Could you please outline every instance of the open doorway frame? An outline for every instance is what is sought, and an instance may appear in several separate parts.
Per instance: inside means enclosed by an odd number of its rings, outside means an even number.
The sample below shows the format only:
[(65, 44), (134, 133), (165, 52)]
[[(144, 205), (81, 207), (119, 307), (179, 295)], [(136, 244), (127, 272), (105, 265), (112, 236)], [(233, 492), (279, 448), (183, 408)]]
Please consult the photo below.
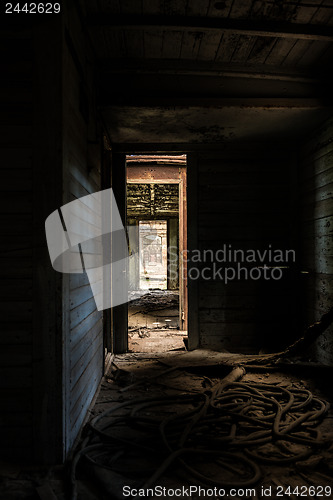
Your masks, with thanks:
[[(178, 180), (180, 192), (179, 217), (179, 238), (180, 250), (190, 250), (197, 248), (197, 182), (196, 155), (182, 150), (162, 151), (150, 150), (138, 148), (134, 150), (122, 148), (112, 152), (112, 174), (111, 183), (121, 217), (126, 228), (126, 187), (127, 183), (126, 156), (136, 154), (158, 155), (163, 154), (186, 154), (187, 160), (187, 167), (182, 177)], [(180, 281), (180, 324), (182, 329), (188, 331), (188, 349), (192, 350), (199, 346), (198, 307), (197, 281), (187, 280), (186, 259), (180, 259), (180, 266), (179, 273), (186, 278)], [(118, 354), (128, 351), (128, 304), (126, 303), (111, 309), (111, 324), (113, 352)], [(124, 286), (127, 286), (127, 276), (124, 272)], [(114, 286), (111, 294), (117, 293)], [(186, 223), (190, 220), (191, 224)]]
[[(167, 167), (159, 166), (155, 168), (151, 168), (144, 165), (134, 167), (131, 173), (129, 166), (128, 170), (126, 165), (126, 171), (130, 171), (126, 174), (127, 184), (177, 184), (179, 191), (178, 216), (179, 234), (178, 242), (179, 246), (179, 256), (185, 255), (187, 248), (187, 208), (186, 185), (186, 163), (182, 165)], [(183, 331), (187, 331), (188, 304), (186, 278), (186, 259), (179, 258), (179, 328)], [(146, 156), (154, 158), (154, 156), (159, 157), (161, 156), (153, 152)]]

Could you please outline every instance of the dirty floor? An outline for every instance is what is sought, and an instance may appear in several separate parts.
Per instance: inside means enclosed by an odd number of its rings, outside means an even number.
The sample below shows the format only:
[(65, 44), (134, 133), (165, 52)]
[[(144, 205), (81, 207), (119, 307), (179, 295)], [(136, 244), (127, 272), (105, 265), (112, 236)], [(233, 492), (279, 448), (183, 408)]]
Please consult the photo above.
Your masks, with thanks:
[(128, 338), (128, 348), (129, 352), (142, 353), (160, 353), (175, 350), (185, 351), (184, 338), (186, 342), (187, 334), (188, 332), (170, 328), (163, 329), (145, 328), (135, 328), (129, 329)]
[[(238, 362), (247, 358), (234, 355), (199, 350), (192, 352), (171, 352), (160, 354), (131, 353), (115, 357), (103, 384), (97, 401), (91, 413), (91, 424), (85, 445), (96, 445), (96, 450), (84, 452), (76, 472), (78, 497), (89, 500), (113, 498), (122, 499), (125, 491), (157, 487), (171, 492), (177, 489), (182, 493), (178, 498), (188, 498), (188, 488), (202, 486), (210, 495), (213, 487), (221, 487), (226, 494), (234, 487), (233, 498), (291, 498), (333, 498), (333, 415), (326, 404), (331, 396), (329, 376), (333, 373), (313, 366), (286, 365), (282, 368), (248, 367), (243, 377), (221, 391), (210, 404), (210, 409), (205, 408), (205, 397), (212, 394), (230, 371)], [(282, 411), (279, 437), (270, 438), (272, 416), (278, 406)], [(197, 491), (193, 490), (189, 498), (200, 498)]]
[[(262, 499), (333, 498), (333, 414), (327, 404), (332, 398), (331, 383), (333, 371), (310, 364), (286, 363), (283, 367), (246, 366), (246, 373), (238, 365), (246, 362), (250, 357), (198, 350), (189, 352), (175, 351), (156, 354), (148, 353), (130, 353), (114, 357), (79, 443), (73, 460), (64, 467), (52, 468), (36, 468), (24, 466), (5, 466), (2, 473), (1, 500), (67, 500), (101, 500), (135, 498), (143, 485), (156, 493), (157, 486), (167, 499), (175, 489), (181, 494), (177, 498), (203, 498), (197, 493), (200, 486), (211, 498), (215, 498), (214, 487), (222, 490), (236, 500), (241, 498)], [(241, 378), (230, 382), (230, 376), (240, 374)], [(273, 423), (279, 427), (273, 430)], [(229, 386), (225, 382), (229, 377)]]

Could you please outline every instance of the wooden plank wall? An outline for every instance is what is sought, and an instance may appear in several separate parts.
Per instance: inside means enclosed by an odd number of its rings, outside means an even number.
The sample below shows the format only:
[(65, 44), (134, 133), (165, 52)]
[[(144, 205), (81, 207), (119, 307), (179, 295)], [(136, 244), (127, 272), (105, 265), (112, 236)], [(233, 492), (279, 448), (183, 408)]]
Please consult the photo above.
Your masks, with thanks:
[[(45, 219), (62, 201), (61, 149), (59, 104), (61, 91), (59, 82), (61, 45), (59, 18), (53, 18), (47, 26), (35, 25), (29, 28), (14, 24), (1, 31), (1, 56), (3, 60), (3, 73), (1, 81), (1, 137), (2, 161), (0, 166), (2, 175), (1, 204), (2, 237), (1, 241), (2, 273), (0, 344), (0, 393), (2, 410), (0, 425), (0, 447), (2, 455), (18, 461), (25, 460), (48, 463), (62, 460), (61, 408), (61, 348), (61, 307), (58, 291), (61, 287), (61, 274), (53, 271), (50, 261), (45, 236)], [(46, 66), (51, 59), (54, 64)]]
[[(200, 250), (209, 249), (218, 250), (231, 243), (233, 249), (266, 249), (271, 244), (272, 248), (281, 249), (291, 248), (291, 230), (289, 222), (290, 201), (288, 152), (282, 153), (279, 149), (262, 152), (262, 144), (247, 150), (244, 146), (236, 151), (203, 153), (198, 155), (198, 246)], [(292, 271), (286, 270), (281, 280), (233, 280), (226, 284), (219, 279), (213, 280), (198, 279), (199, 319), (200, 346), (215, 349), (225, 349), (235, 352), (253, 353), (262, 348), (274, 349), (287, 343), (291, 335), (297, 336), (285, 326), (285, 321), (290, 326), (292, 295)], [(218, 267), (228, 265), (236, 265), (220, 263)]]
[[(333, 172), (333, 119), (329, 119), (319, 130), (314, 132), (301, 152), (299, 176), (302, 200), (301, 224), (302, 228), (302, 260), (303, 270), (309, 273), (303, 277), (305, 284), (305, 294), (304, 301), (306, 305), (306, 319), (308, 323), (319, 320), (321, 316), (333, 306)], [(333, 327), (330, 327), (319, 339), (315, 345), (313, 351), (318, 361), (327, 364), (333, 364)]]
[(13, 458), (31, 459), (32, 455), (33, 427), (32, 368), (32, 304), (33, 272), (32, 266), (33, 242), (32, 183), (33, 179), (32, 160), (33, 154), (32, 145), (33, 117), (32, 113), (33, 91), (33, 38), (31, 29), (13, 31), (2, 29), (0, 48), (2, 62), (0, 128), (0, 145), (2, 150), (0, 199), (1, 237), (0, 249), (1, 258), (0, 347), (0, 383), (1, 415), (0, 448), (1, 454)]
[[(63, 114), (64, 118), (63, 137), (64, 148), (63, 152), (64, 190), (64, 204), (101, 190), (101, 131), (98, 126), (96, 117), (92, 57), (81, 29), (76, 13), (72, 11), (70, 19), (71, 25), (65, 27), (63, 87)], [(97, 310), (95, 302), (86, 273), (68, 275), (64, 283), (65, 345), (64, 361), (66, 369), (66, 450), (70, 449), (80, 429), (103, 374), (103, 313)], [(90, 218), (97, 214), (89, 213)]]

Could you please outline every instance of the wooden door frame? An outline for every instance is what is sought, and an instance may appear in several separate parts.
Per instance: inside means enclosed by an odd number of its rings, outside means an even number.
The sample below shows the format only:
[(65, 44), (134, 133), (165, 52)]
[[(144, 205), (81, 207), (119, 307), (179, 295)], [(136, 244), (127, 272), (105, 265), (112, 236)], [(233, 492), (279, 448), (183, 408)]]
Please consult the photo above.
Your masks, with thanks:
[[(198, 248), (198, 232), (197, 227), (198, 223), (197, 200), (197, 156), (196, 152), (187, 152), (187, 148), (178, 149), (176, 148), (171, 151), (170, 148), (164, 151), (168, 154), (173, 153), (177, 154), (181, 153), (187, 155), (186, 174), (186, 183), (183, 185), (182, 198), (186, 205), (186, 210), (183, 206), (183, 217), (187, 221), (186, 226), (187, 229), (185, 242), (183, 238), (183, 244), (186, 243), (189, 253), (193, 250)], [(188, 336), (188, 349), (192, 350), (199, 347), (198, 301), (198, 285), (195, 279), (191, 281), (186, 280), (186, 284), (183, 291), (186, 295), (187, 326)], [(114, 352), (126, 352), (128, 344), (128, 304), (125, 304), (121, 311), (113, 310), (112, 315), (112, 330), (114, 333)], [(113, 172), (118, 168), (122, 168), (124, 174), (123, 181), (123, 186), (126, 190), (127, 179), (126, 178), (126, 155), (131, 154), (163, 154), (164, 148), (148, 148), (141, 146), (136, 148), (127, 147), (121, 148), (114, 148), (113, 159), (120, 154), (124, 160), (116, 162), (117, 166), (113, 163)], [(121, 214), (125, 221), (126, 221), (126, 212)], [(115, 319), (120, 328), (115, 329)], [(118, 335), (122, 339), (117, 340)], [(126, 311), (126, 319), (125, 315), (124, 311)]]
[[(137, 173), (131, 175), (130, 179), (127, 178), (127, 184), (178, 184), (179, 188), (178, 215), (179, 237), (178, 236), (179, 266), (179, 320), (180, 330), (187, 331), (188, 319), (187, 277), (187, 262), (182, 257), (187, 249), (187, 190), (186, 186), (187, 166), (176, 166), (158, 167), (156, 171), (147, 173), (147, 167), (144, 166), (140, 167), (137, 166), (132, 168)], [(150, 153), (154, 155), (155, 151)]]
[(180, 170), (179, 189), (179, 257), (180, 255), (179, 264), (179, 310), (180, 316), (179, 318), (180, 330), (187, 331), (188, 329), (188, 292), (187, 269), (187, 262), (185, 258), (185, 253), (187, 250), (187, 198), (186, 175), (186, 167)]
[[(126, 230), (126, 157), (126, 153), (112, 153), (112, 173), (111, 184), (124, 229)], [(111, 321), (113, 345), (113, 352), (116, 354), (125, 353), (128, 349), (128, 302), (111, 308)], [(116, 302), (117, 288), (113, 283), (112, 272), (111, 268), (111, 298), (112, 296), (111, 305)], [(111, 253), (114, 253), (115, 243), (118, 247), (119, 243), (115, 238), (112, 238), (111, 245)], [(122, 286), (127, 287), (127, 269), (124, 268), (124, 275)], [(124, 251), (125, 256), (125, 248)]]
[[(187, 153), (187, 229), (187, 249), (190, 256), (192, 251), (198, 249), (198, 208), (197, 169), (197, 153)], [(197, 280), (187, 280), (188, 322), (188, 350), (194, 350), (200, 346), (199, 316), (198, 312), (199, 308), (198, 285)]]

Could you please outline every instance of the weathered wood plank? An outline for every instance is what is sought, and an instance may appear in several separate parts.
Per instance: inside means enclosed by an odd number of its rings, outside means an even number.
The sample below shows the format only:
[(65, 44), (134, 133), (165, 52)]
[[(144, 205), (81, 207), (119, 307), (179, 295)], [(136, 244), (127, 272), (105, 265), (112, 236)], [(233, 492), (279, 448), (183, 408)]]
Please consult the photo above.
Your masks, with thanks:
[(146, 14), (159, 14), (161, 11), (163, 7), (161, 0), (142, 0), (143, 4), (142, 5), (143, 13)]
[(322, 125), (318, 129), (314, 131), (305, 143), (302, 149), (301, 154), (302, 159), (307, 158), (313, 158), (313, 160), (333, 150), (333, 119), (329, 119)]
[(255, 64), (264, 64), (269, 55), (273, 48), (276, 40), (270, 37), (259, 36), (256, 41), (252, 48), (247, 60), (248, 63)]
[[(302, 201), (302, 263), (308, 271), (304, 293), (306, 300), (307, 317), (309, 321), (319, 320), (322, 315), (328, 311), (332, 304), (333, 294), (332, 290), (333, 258), (333, 207), (332, 188), (333, 176), (332, 172), (333, 130), (333, 120), (331, 119), (318, 129), (302, 151), (301, 187)], [(316, 341), (311, 350), (320, 363), (331, 363), (333, 358), (332, 327)]]
[(20, 169), (31, 169), (32, 165), (32, 150), (30, 147), (22, 148), (17, 148), (3, 147), (1, 153), (1, 157), (0, 170), (12, 168), (15, 162), (15, 168)]
[[(8, 457), (8, 449), (12, 450), (14, 456), (19, 454), (18, 453), (17, 449), (23, 449), (27, 450), (26, 453), (30, 453), (27, 451), (30, 450), (31, 455), (32, 441), (32, 435), (31, 430), (27, 427), (18, 425), (13, 427), (9, 426), (3, 427), (3, 437), (1, 440), (1, 447), (5, 452)], [(19, 453), (22, 454), (21, 450)]]
[(86, 301), (75, 308), (70, 312), (70, 322), (71, 328), (75, 328), (78, 325), (97, 308), (96, 307), (95, 301), (93, 297), (90, 298), (86, 300)]
[(164, 33), (163, 42), (162, 58), (166, 59), (176, 59), (180, 57), (183, 33), (179, 31), (172, 31), (170, 32)]
[(330, 45), (330, 42), (318, 41), (313, 41), (304, 54), (299, 58), (297, 62), (297, 66), (301, 66), (310, 67), (316, 64), (321, 55), (322, 55), (326, 52)]
[(162, 53), (163, 41), (163, 36), (161, 33), (157, 32), (144, 32), (144, 52), (145, 58), (160, 58)]
[[(13, 168), (8, 165), (9, 168), (1, 169), (1, 174), (6, 181), (6, 192), (10, 191), (11, 192), (30, 191), (32, 187), (32, 174), (29, 168), (20, 169), (18, 168)], [(14, 200), (15, 204), (15, 198), (19, 196), (19, 194), (16, 194)]]
[(70, 276), (69, 284), (70, 286), (70, 290), (73, 291), (77, 288), (81, 288), (81, 287), (89, 284), (89, 282), (88, 277), (86, 273), (72, 273)]
[(78, 288), (72, 289), (70, 295), (70, 310), (74, 309), (81, 304), (83, 304), (86, 300), (91, 298), (92, 297), (92, 293), (90, 285), (90, 283), (86, 283), (88, 284), (82, 286)]
[(0, 340), (0, 345), (22, 345), (27, 346), (31, 345), (32, 341), (32, 328), (30, 322), (26, 323), (14, 322), (9, 323), (1, 323)]
[[(93, 56), (84, 39), (84, 33), (79, 19), (76, 15), (67, 38), (67, 47), (63, 85), (65, 90), (63, 107), (64, 113), (63, 142), (65, 146), (63, 151), (64, 191), (64, 203), (85, 197), (101, 189), (100, 171), (101, 157), (101, 145), (89, 143), (97, 133), (94, 88), (93, 67), (85, 62), (93, 60)], [(66, 405), (64, 417), (66, 421), (67, 451), (72, 446), (97, 388), (103, 372), (103, 355), (101, 346), (103, 342), (102, 319), (102, 312), (98, 312), (86, 273), (68, 275), (64, 282), (66, 306), (63, 327), (68, 334), (65, 338), (64, 376), (66, 383)], [(84, 235), (90, 239), (97, 235), (100, 224), (100, 208), (97, 200), (89, 196), (78, 205), (74, 205), (69, 217), (70, 225), (75, 226), (75, 231), (71, 231), (70, 237), (82, 239)], [(102, 52), (106, 55), (110, 51), (116, 57), (125, 56), (125, 41), (129, 42), (129, 49), (135, 52), (139, 50), (142, 56), (143, 38), (141, 31), (141, 46), (135, 38), (138, 33), (132, 32), (126, 41), (122, 32), (112, 33), (106, 28), (98, 34)], [(139, 3), (129, 0), (112, 4), (105, 2), (105, 8), (112, 14), (137, 8)], [(94, 251), (100, 251), (100, 241), (91, 241), (84, 246), (85, 262)], [(77, 412), (73, 416), (72, 405), (76, 405)], [(93, 355), (98, 350), (102, 351), (100, 356)], [(141, 2), (139, 8), (141, 14)]]
[(224, 33), (221, 38), (215, 59), (216, 61), (229, 62), (231, 61), (234, 53), (235, 47), (239, 39), (240, 34), (228, 33)]
[(85, 415), (84, 409), (87, 409), (95, 392), (102, 375), (99, 372), (100, 363), (103, 362), (102, 341), (96, 346), (96, 350), (92, 351), (90, 356), (89, 363), (82, 366), (80, 372), (73, 374), (73, 379), (76, 383), (72, 385), (72, 392), (70, 412), (71, 426), (73, 426), (78, 418), (82, 421)]
[(82, 322), (77, 325), (76, 327), (72, 328), (70, 336), (71, 346), (74, 350), (77, 343), (86, 335), (88, 331), (94, 327), (99, 320), (101, 316), (101, 312), (94, 311), (84, 318)]
[[(322, 187), (317, 187), (313, 186), (313, 181), (311, 180), (304, 184), (303, 189), (304, 190), (303, 199), (304, 205), (308, 204), (312, 204), (319, 201), (325, 200), (329, 198), (332, 198), (333, 194), (333, 182), (330, 182), (321, 186)], [(329, 178), (333, 178), (332, 174)], [(318, 183), (320, 181), (317, 179)]]
[(76, 343), (71, 352), (71, 365), (74, 369), (77, 364), (83, 357), (88, 356), (90, 357), (91, 353), (91, 349), (94, 344), (100, 336), (102, 328), (102, 316), (100, 315), (96, 318), (96, 322), (90, 330)]
[[(32, 406), (31, 392), (28, 390), (23, 390), (19, 388), (3, 388), (1, 391), (1, 396), (4, 406), (7, 410), (6, 415), (10, 415), (17, 414), (17, 415), (31, 413), (33, 405)], [(5, 418), (5, 412), (2, 412), (2, 418)], [(18, 406), (18, 400), (20, 404)]]
[(215, 60), (215, 59), (219, 46), (222, 35), (219, 33), (203, 33), (203, 34), (197, 56), (197, 60), (208, 61)]
[[(230, 214), (234, 214), (235, 216), (240, 215), (246, 212), (247, 216), (257, 214), (261, 216), (262, 211), (266, 209), (269, 213), (266, 212), (268, 217), (281, 214), (280, 208), (277, 204), (272, 202), (268, 207), (263, 201), (259, 200), (248, 202), (244, 199), (242, 204), (238, 203), (237, 200), (226, 201), (222, 200), (216, 200), (216, 199), (210, 203), (210, 205), (203, 203), (204, 202), (199, 203), (199, 207), (201, 215), (208, 214), (213, 217), (217, 213), (223, 213), (224, 217)], [(216, 217), (216, 222), (219, 222), (219, 217)], [(320, 207), (318, 207), (318, 215), (320, 212)]]
[(21, 393), (25, 390), (30, 390), (32, 382), (32, 374), (31, 367), (15, 367), (0, 367), (0, 389), (19, 389)]
[(124, 32), (126, 52), (127, 57), (134, 58), (142, 58), (144, 54), (144, 30), (137, 29), (139, 30), (132, 30)]
[(6, 279), (2, 279), (2, 285), (0, 293), (0, 298), (7, 301), (13, 298), (13, 301), (27, 300), (32, 301), (32, 294), (33, 286), (32, 282), (31, 275), (24, 280), (21, 275), (16, 277), (10, 277)]
[(31, 345), (22, 345), (17, 344), (13, 345), (2, 345), (0, 352), (0, 365), (5, 368), (6, 367), (14, 368), (15, 367), (19, 367), (30, 366), (32, 362), (32, 358)]
[(306, 204), (303, 208), (303, 215), (304, 221), (305, 221), (329, 217), (333, 216), (333, 198), (329, 198), (310, 204)]
[[(71, 413), (71, 435), (75, 437), (78, 433), (83, 423), (84, 419), (89, 407), (98, 387), (101, 378), (96, 375), (97, 370), (94, 376), (90, 378), (87, 382), (87, 390), (83, 398), (77, 402), (77, 407), (76, 411)], [(102, 358), (99, 362), (103, 362)]]
[(27, 148), (31, 144), (32, 138), (32, 129), (31, 125), (4, 125), (0, 124), (0, 145), (3, 147), (7, 148), (7, 147), (11, 148), (15, 147), (20, 148)]
[(327, 170), (332, 169), (333, 161), (333, 146), (332, 150), (321, 156), (315, 158), (311, 155), (302, 158), (302, 177), (304, 180), (308, 180)]
[(26, 214), (32, 212), (32, 197), (30, 193), (26, 191), (19, 193), (13, 194), (14, 187), (12, 193), (4, 192), (0, 192), (0, 213), (8, 213), (9, 211), (13, 214)]
[[(70, 175), (86, 190), (86, 194), (90, 194), (96, 191), (98, 191), (98, 189), (93, 180), (89, 178), (89, 176), (77, 167), (73, 165), (72, 165), (70, 169)], [(91, 200), (87, 200), (86, 203), (90, 202), (93, 203), (93, 197)], [(75, 184), (71, 185), (71, 190), (73, 190), (73, 185)]]
[(18, 261), (17, 257), (6, 257), (6, 264), (3, 263), (1, 272), (3, 279), (8, 280), (26, 279), (30, 279), (32, 274), (32, 269), (31, 258), (22, 258)]
[(332, 235), (333, 231), (333, 219), (332, 215), (327, 217), (324, 217), (320, 219), (316, 220), (311, 219), (307, 221), (303, 221), (302, 228), (302, 233), (304, 237), (310, 237), (313, 239), (317, 237), (321, 237), (325, 235)]
[(289, 39), (277, 39), (271, 51), (267, 56), (265, 63), (271, 65), (278, 66), (283, 64), (289, 53), (297, 42), (297, 41)]
[(16, 300), (8, 301), (2, 300), (0, 303), (0, 311), (1, 317), (7, 321), (11, 318), (15, 318), (16, 321), (23, 322), (28, 322), (32, 320), (32, 301), (22, 301)]

